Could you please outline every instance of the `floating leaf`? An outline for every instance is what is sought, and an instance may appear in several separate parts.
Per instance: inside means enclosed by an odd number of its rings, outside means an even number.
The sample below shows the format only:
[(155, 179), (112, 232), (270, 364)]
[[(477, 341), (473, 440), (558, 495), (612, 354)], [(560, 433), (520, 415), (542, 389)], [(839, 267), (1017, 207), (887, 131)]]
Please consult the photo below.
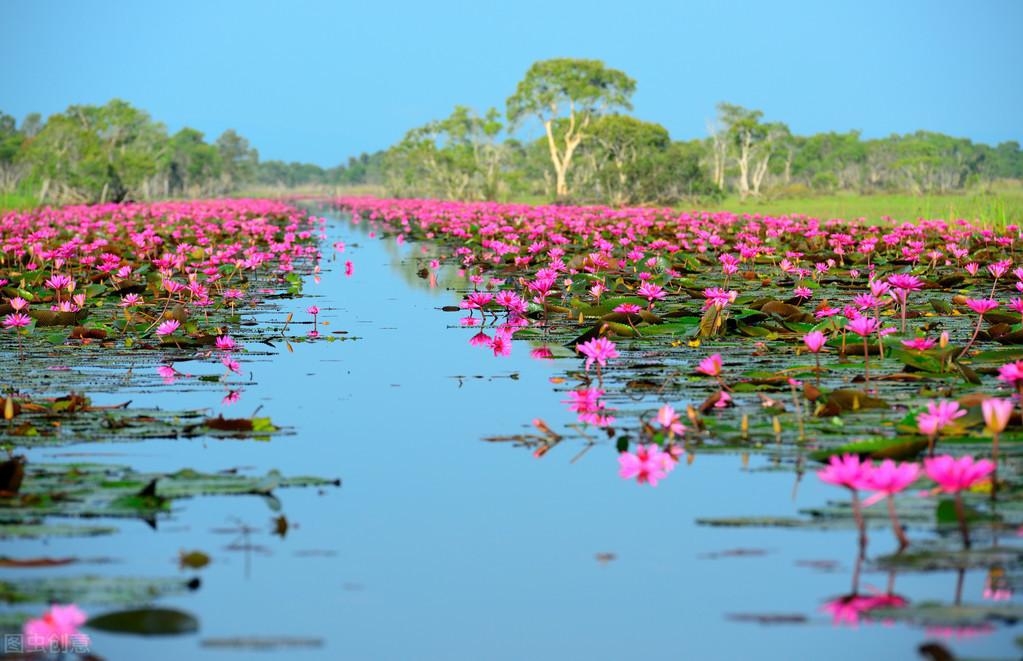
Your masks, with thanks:
[(165, 608), (140, 608), (106, 613), (89, 618), (86, 626), (91, 629), (117, 633), (124, 633), (147, 636), (152, 635), (177, 635), (197, 632), (199, 627), (198, 618), (183, 611)]

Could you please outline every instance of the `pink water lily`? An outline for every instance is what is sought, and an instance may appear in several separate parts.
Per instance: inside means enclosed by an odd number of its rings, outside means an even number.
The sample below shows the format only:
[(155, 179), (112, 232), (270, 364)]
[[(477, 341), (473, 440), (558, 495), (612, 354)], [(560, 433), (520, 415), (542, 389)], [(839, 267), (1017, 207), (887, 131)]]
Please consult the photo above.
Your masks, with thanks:
[(720, 354), (714, 354), (700, 361), (696, 371), (702, 374), (713, 377), (718, 377), (721, 375), (722, 367), (722, 358)]
[(587, 357), (585, 365), (588, 371), (595, 361), (600, 368), (606, 366), (608, 360), (619, 357), (615, 344), (604, 337), (599, 337), (577, 345), (577, 350)]
[(171, 335), (179, 329), (181, 324), (176, 320), (172, 319), (160, 323), (156, 330), (156, 334), (161, 337)]

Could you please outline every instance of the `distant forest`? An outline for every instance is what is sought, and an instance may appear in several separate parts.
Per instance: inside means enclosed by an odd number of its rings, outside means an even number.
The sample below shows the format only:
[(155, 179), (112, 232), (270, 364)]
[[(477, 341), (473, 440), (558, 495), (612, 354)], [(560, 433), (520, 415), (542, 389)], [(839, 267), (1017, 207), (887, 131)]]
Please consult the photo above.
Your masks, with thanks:
[[(494, 108), (482, 113), (457, 105), (451, 115), (408, 131), (402, 140), (384, 151), (352, 157), (335, 167), (260, 159), (257, 150), (233, 129), (225, 131), (211, 143), (196, 129), (184, 128), (172, 135), (146, 112), (118, 99), (101, 106), (76, 105), (45, 120), (33, 113), (21, 121), (0, 112), (0, 193), (21, 193), (48, 204), (213, 196), (268, 189), (284, 191), (375, 186), (394, 196), (478, 200), (537, 199), (610, 204), (663, 204), (716, 199), (733, 193), (741, 198), (822, 194), (837, 192), (930, 194), (974, 190), (1002, 181), (1023, 181), (1023, 151), (1015, 140), (992, 146), (928, 131), (865, 140), (858, 131), (795, 135), (783, 121), (768, 120), (761, 111), (726, 103), (719, 104), (702, 140), (674, 141), (663, 126), (628, 115), (636, 81), (598, 61), (559, 59), (534, 63), (507, 102), (504, 114)], [(522, 140), (531, 125), (544, 131), (537, 140)]]

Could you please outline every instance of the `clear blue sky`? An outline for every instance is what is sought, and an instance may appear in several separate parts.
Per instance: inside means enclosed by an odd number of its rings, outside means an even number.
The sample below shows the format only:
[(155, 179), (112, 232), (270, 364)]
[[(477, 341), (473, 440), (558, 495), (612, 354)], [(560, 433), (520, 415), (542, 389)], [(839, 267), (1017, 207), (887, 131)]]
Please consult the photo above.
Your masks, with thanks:
[(446, 115), (455, 104), (500, 108), (532, 61), (553, 57), (596, 57), (636, 78), (635, 115), (665, 125), (678, 140), (703, 136), (716, 102), (723, 100), (764, 110), (767, 119), (786, 121), (798, 133), (859, 128), (871, 137), (926, 128), (989, 143), (1023, 139), (1023, 2), (1017, 0), (968, 2), (892, 0), (748, 2), (546, 1), (489, 2), (287, 1), (61, 2), (8, 0), (0, 4), (0, 109), (19, 118), (34, 110), (49, 115), (73, 103), (100, 103), (119, 96), (147, 110), (173, 130), (189, 124), (213, 137), (231, 126), (250, 139), (263, 157), (336, 164), (351, 154), (388, 147), (409, 128)]

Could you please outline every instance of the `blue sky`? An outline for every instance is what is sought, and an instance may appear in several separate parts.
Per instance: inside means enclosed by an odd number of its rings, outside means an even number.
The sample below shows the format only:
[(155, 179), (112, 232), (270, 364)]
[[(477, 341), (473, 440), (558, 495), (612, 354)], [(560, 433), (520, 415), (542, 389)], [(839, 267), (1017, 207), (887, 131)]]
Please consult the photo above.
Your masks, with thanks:
[(62, 2), (8, 0), (0, 5), (4, 36), (0, 44), (0, 109), (19, 118), (34, 110), (49, 115), (73, 103), (100, 103), (119, 96), (147, 110), (173, 130), (189, 124), (213, 137), (230, 126), (249, 138), (264, 157), (334, 165), (352, 154), (388, 147), (409, 128), (446, 115), (455, 104), (500, 108), (532, 61), (553, 57), (599, 58), (636, 78), (635, 115), (665, 125), (676, 139), (703, 137), (718, 100), (763, 109), (767, 119), (785, 121), (798, 133), (859, 128), (869, 137), (926, 128), (989, 143), (1023, 139), (1023, 42), (1017, 36), (1023, 21), (1023, 1), (950, 2), (945, 0), (710, 2), (515, 1), (510, 3), (347, 1)]

